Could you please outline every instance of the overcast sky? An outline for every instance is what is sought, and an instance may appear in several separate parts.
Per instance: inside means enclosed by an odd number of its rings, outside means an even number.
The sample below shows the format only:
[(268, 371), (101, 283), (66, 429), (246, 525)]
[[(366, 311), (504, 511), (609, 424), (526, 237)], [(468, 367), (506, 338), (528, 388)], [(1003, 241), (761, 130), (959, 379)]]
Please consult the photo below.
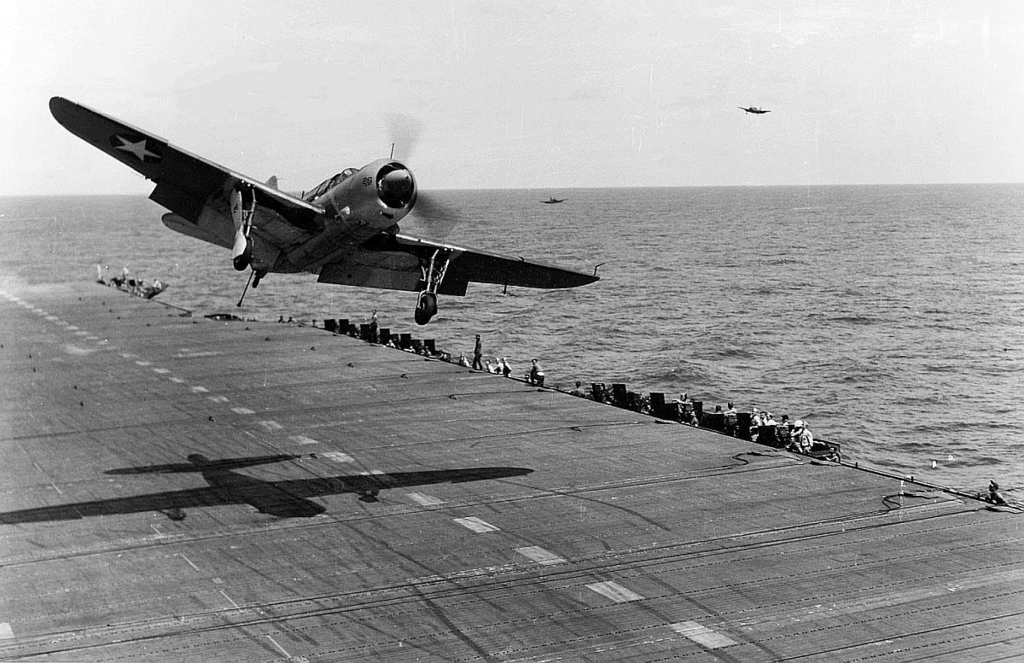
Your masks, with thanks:
[[(482, 2), (256, 2), (167, 1), (58, 2), (17, 0), (0, 4), (0, 70), (4, 84), (0, 115), (0, 194), (149, 193), (153, 185), (60, 127), (48, 113), (48, 98), (62, 95), (162, 136), (174, 144), (254, 178), (279, 175), (284, 189), (307, 189), (336, 172), (387, 155), (395, 138), (423, 188), (554, 188), (565, 187), (992, 182), (1024, 182), (1024, 2), (942, 1), (823, 2), (806, 0), (674, 2)], [(386, 118), (396, 114), (417, 118), (420, 130), (394, 130)], [(767, 115), (747, 115), (738, 106), (771, 108)]]

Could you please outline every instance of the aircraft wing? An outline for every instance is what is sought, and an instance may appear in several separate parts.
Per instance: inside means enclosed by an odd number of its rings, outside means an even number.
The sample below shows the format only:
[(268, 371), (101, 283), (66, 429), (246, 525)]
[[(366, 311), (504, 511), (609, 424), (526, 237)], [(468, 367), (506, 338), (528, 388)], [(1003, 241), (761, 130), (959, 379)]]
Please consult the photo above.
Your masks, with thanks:
[(464, 296), (470, 282), (545, 289), (567, 288), (585, 285), (599, 280), (598, 276), (563, 268), (528, 261), (524, 258), (504, 256), (399, 234), (383, 233), (364, 243), (360, 250), (340, 262), (326, 265), (318, 276), (320, 282), (400, 290), (415, 291), (422, 289), (422, 265), (427, 265), (436, 253), (451, 253), (448, 269), (438, 290), (439, 294)]
[[(49, 104), (52, 115), (63, 126), (78, 137), (138, 172), (157, 185), (150, 198), (190, 223), (197, 224), (205, 207), (210, 204), (222, 219), (213, 223), (225, 225), (223, 231), (230, 237), (235, 234), (230, 214), (228, 194), (241, 182), (255, 189), (259, 208), (262, 212), (271, 211), (275, 214), (261, 214), (259, 221), (260, 233), (277, 244), (290, 244), (320, 229), (320, 208), (170, 144), (166, 139), (61, 97), (53, 97)], [(201, 239), (222, 234), (219, 228), (205, 228), (190, 234)], [(170, 225), (181, 233), (186, 231)]]

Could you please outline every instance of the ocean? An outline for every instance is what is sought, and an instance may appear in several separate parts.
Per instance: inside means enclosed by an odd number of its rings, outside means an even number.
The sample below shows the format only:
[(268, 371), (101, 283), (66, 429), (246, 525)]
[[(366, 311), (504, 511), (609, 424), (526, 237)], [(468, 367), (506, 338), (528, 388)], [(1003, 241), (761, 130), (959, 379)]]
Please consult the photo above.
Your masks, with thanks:
[[(632, 391), (688, 395), (708, 408), (728, 402), (807, 420), (815, 436), (843, 444), (844, 460), (968, 492), (984, 491), (992, 478), (1007, 492), (1024, 489), (1024, 388), (1024, 185), (958, 185), (433, 191), (457, 223), (439, 228), (413, 216), (402, 222), (403, 232), (591, 272), (596, 268), (603, 280), (582, 288), (551, 292), (471, 284), (467, 297), (440, 297), (438, 317), (422, 329), (411, 320), (416, 295), (318, 284), (312, 275), (270, 275), (236, 307), (247, 276), (233, 271), (228, 252), (169, 231), (159, 222), (163, 209), (141, 196), (0, 197), (0, 236), (5, 244), (0, 283), (92, 282), (98, 265), (169, 284), (160, 299), (200, 314), (227, 313), (264, 321), (342, 318), (364, 323), (375, 309), (383, 327), (435, 340), (438, 349), (471, 355), (475, 333), (483, 337), (485, 355), (506, 357), (519, 374), (537, 357), (550, 385), (568, 388), (575, 382), (625, 382)], [(550, 196), (567, 199), (560, 205), (540, 204)]]

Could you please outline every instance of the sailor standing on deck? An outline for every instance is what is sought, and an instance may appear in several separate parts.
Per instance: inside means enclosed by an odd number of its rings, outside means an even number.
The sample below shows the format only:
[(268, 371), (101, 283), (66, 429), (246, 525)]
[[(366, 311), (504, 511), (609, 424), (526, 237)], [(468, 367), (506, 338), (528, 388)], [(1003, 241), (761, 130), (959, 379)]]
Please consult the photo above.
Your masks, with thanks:
[(475, 344), (473, 357), (472, 368), (478, 370), (483, 370), (482, 357), (482, 344), (480, 335), (478, 333), (475, 337)]
[(379, 341), (378, 331), (379, 323), (378, 325), (377, 311), (375, 308), (372, 312), (371, 317), (369, 322), (370, 340), (373, 343), (378, 343)]
[(727, 408), (724, 413), (724, 433), (731, 436), (736, 436), (737, 428), (738, 414), (734, 407), (733, 403), (729, 402)]
[(543, 386), (545, 377), (543, 370), (539, 364), (537, 359), (532, 359), (532, 366), (529, 375), (529, 384), (536, 386)]
[(793, 424), (792, 435), (792, 443), (794, 450), (806, 454), (811, 452), (814, 443), (813, 436), (802, 420), (798, 420)]

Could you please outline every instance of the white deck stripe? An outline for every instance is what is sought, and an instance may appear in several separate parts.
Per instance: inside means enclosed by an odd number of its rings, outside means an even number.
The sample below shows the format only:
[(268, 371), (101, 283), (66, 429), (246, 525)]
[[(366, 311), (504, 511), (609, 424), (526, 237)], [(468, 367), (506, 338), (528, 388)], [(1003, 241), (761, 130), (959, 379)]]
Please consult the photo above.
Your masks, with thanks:
[(623, 587), (612, 581), (588, 584), (587, 587), (596, 592), (618, 603), (641, 600), (645, 597)]
[(232, 413), (233, 412), (240, 415), (247, 415), (256, 413), (252, 410), (247, 408), (241, 407), (235, 407), (231, 408)]
[(0, 625), (0, 640), (10, 639), (14, 639), (14, 634), (10, 624), (6, 622), (2, 622)]
[(457, 518), (453, 519), (456, 523), (473, 531), (479, 533), (484, 533), (496, 531), (500, 531), (501, 529), (477, 517), (465, 517), (463, 518)]
[(416, 492), (410, 492), (406, 494), (410, 499), (424, 507), (443, 505), (444, 501), (436, 497)]
[(290, 436), (291, 440), (296, 443), (301, 445), (305, 445), (318, 444), (318, 440), (306, 436), (300, 435)]
[(335, 462), (342, 463), (349, 463), (354, 462), (354, 458), (343, 452), (335, 451), (319, 454), (324, 457)]
[(669, 625), (675, 632), (699, 644), (711, 649), (715, 649), (739, 644), (738, 643), (722, 634), (693, 621), (687, 621)]
[(268, 431), (280, 430), (284, 427), (279, 423), (273, 420), (262, 420), (264, 421), (257, 422)]
[(557, 555), (538, 546), (531, 546), (527, 547), (519, 548), (515, 550), (537, 563), (543, 565), (552, 565), (566, 562), (565, 559)]

